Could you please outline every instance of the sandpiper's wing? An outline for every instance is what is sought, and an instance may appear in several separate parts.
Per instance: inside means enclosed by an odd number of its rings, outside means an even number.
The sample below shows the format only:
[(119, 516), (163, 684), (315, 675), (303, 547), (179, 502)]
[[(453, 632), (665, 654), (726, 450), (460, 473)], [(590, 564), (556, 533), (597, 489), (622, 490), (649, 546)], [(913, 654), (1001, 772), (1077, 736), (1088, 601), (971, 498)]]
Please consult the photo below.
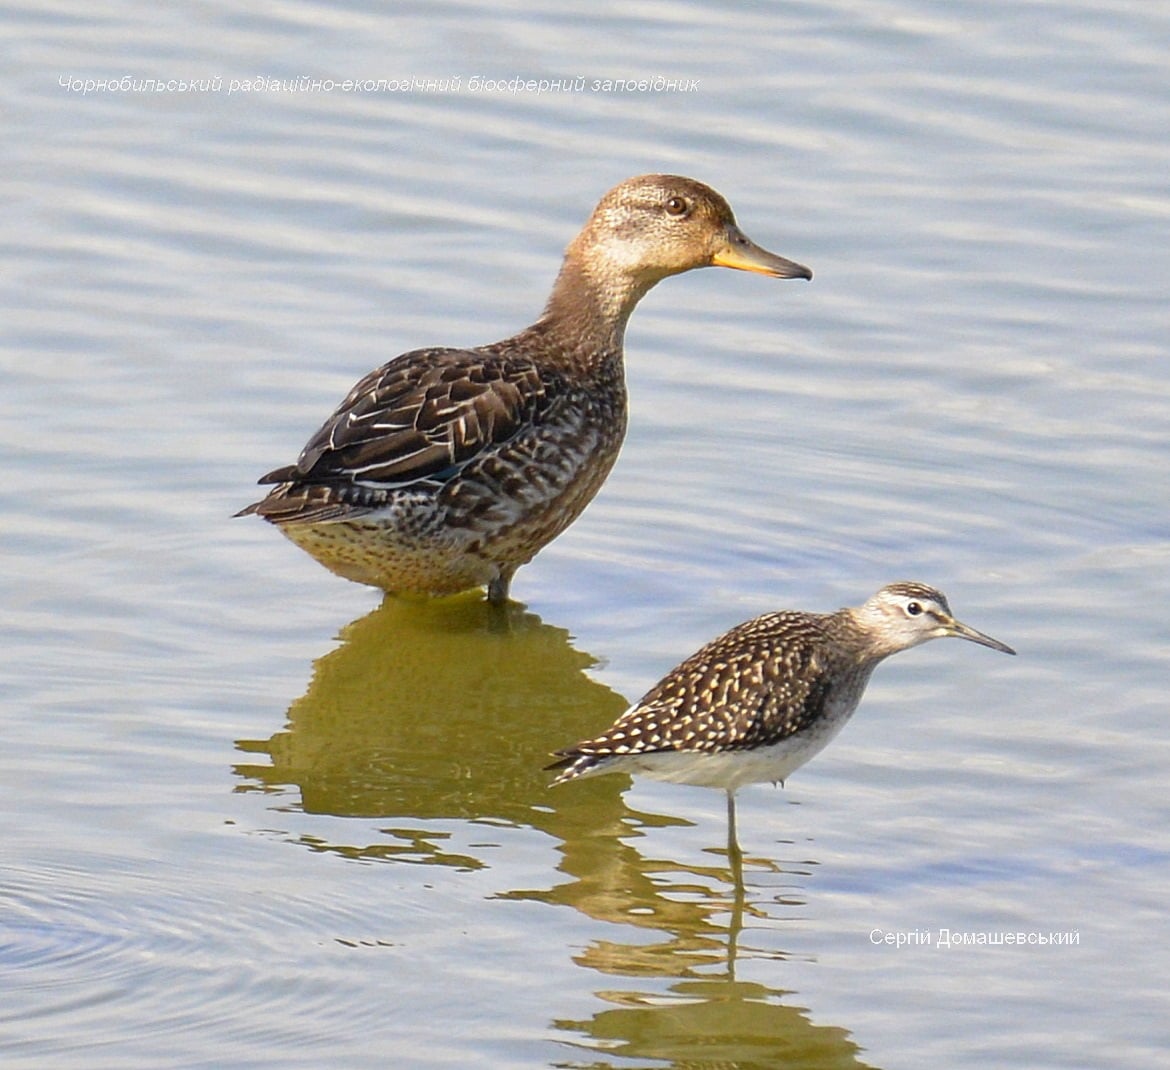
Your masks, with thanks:
[(568, 774), (580, 773), (608, 756), (669, 750), (726, 751), (778, 742), (799, 732), (822, 716), (829, 693), (828, 675), (820, 664), (821, 634), (809, 614), (779, 612), (758, 617), (735, 627), (683, 661), (601, 735), (556, 753), (561, 760), (548, 768), (576, 767)]

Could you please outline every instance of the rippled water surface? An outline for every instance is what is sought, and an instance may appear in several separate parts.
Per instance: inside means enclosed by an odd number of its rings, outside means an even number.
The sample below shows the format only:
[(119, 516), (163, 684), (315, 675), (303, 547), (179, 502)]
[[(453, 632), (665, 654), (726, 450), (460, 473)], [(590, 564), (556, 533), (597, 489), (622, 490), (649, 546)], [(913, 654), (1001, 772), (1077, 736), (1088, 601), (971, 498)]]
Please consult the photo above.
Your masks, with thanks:
[[(570, 4), (256, 4), (56, 3), (6, 6), (1, 481), (0, 1060), (7, 1067), (275, 1066), (1144, 1068), (1160, 1064), (1170, 1043), (1164, 980), (1170, 967), (1167, 677), (1170, 205), (1170, 15), (1140, 0)], [(257, 520), (231, 520), (263, 471), (288, 461), (358, 375), (409, 347), (493, 341), (536, 317), (566, 244), (609, 185), (648, 169), (690, 173), (725, 192), (752, 238), (815, 269), (811, 285), (712, 270), (667, 280), (634, 313), (627, 339), (632, 428), (613, 477), (582, 519), (517, 576), (508, 613), (490, 614), (478, 598), (403, 604), (334, 578)], [(1015, 660), (967, 644), (937, 643), (882, 666), (854, 723), (784, 789), (744, 789), (738, 814), (747, 863), (741, 895), (726, 864), (720, 793), (611, 777), (548, 789), (547, 752), (601, 728), (686, 653), (738, 621), (771, 608), (835, 609), (903, 576), (942, 586), (960, 616), (1018, 648)]]

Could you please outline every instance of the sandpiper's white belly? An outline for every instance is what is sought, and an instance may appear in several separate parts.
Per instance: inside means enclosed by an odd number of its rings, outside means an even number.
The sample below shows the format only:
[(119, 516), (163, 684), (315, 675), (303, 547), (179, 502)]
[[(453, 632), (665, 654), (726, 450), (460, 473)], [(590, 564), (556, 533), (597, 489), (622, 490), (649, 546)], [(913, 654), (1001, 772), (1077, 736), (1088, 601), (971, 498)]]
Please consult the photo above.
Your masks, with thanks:
[(745, 784), (763, 782), (783, 782), (797, 769), (819, 753), (837, 734), (852, 714), (857, 704), (855, 700), (842, 706), (827, 709), (824, 716), (806, 730), (775, 743), (750, 749), (742, 748), (723, 751), (699, 750), (667, 750), (625, 754), (596, 768), (596, 772), (621, 770), (645, 775), (658, 780), (734, 790)]

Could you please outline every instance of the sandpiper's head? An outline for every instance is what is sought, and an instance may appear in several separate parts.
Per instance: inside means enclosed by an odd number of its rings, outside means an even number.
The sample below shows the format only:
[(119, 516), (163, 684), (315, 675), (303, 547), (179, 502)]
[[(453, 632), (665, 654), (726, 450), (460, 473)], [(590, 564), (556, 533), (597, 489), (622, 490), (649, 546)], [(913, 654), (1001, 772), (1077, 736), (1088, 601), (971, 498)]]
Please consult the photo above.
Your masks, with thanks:
[(1008, 654), (1015, 654), (1014, 650), (1005, 644), (958, 621), (952, 614), (945, 595), (938, 590), (918, 582), (904, 581), (885, 586), (853, 613), (875, 647), (885, 654), (895, 653), (937, 638), (948, 637), (962, 638)]
[(649, 174), (628, 179), (610, 190), (602, 199), (585, 227), (569, 247), (568, 256), (580, 258), (592, 269), (637, 280), (642, 292), (663, 278), (695, 268), (720, 265), (779, 278), (812, 278), (809, 268), (766, 251), (749, 240), (739, 228), (728, 202), (717, 192), (696, 180), (676, 175)]

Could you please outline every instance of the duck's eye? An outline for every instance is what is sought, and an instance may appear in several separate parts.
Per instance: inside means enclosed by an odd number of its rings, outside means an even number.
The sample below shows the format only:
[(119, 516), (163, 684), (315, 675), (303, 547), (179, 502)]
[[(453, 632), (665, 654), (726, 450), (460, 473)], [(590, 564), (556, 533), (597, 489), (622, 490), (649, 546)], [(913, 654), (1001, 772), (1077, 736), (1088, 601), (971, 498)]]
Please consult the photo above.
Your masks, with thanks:
[(689, 207), (688, 203), (683, 197), (677, 196), (673, 196), (666, 201), (664, 208), (668, 215), (675, 217), (680, 217), (688, 213)]
[(909, 616), (915, 616), (920, 615), (923, 611), (922, 605), (916, 601), (912, 601), (906, 604), (906, 611)]

